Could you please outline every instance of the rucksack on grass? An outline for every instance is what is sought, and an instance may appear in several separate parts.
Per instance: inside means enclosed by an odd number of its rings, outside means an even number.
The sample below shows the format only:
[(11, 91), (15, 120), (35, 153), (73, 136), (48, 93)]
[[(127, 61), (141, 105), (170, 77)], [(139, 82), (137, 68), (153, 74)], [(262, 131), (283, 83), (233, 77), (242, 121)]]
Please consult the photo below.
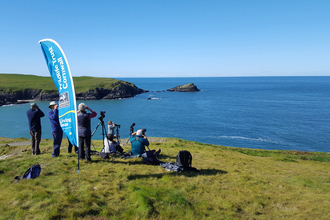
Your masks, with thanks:
[(178, 153), (176, 161), (176, 165), (180, 167), (184, 171), (193, 171), (198, 172), (198, 170), (196, 168), (192, 167), (192, 156), (190, 152), (185, 150), (183, 150)]
[(34, 179), (39, 176), (41, 171), (41, 167), (38, 163), (38, 162), (34, 164), (34, 165), (27, 169), (27, 171), (21, 176), (16, 176), (14, 179), (18, 181), (22, 179)]
[(192, 156), (189, 151), (183, 150), (178, 153), (176, 161), (176, 165), (180, 167), (183, 167), (183, 170), (189, 170), (189, 169), (191, 166), (192, 160)]

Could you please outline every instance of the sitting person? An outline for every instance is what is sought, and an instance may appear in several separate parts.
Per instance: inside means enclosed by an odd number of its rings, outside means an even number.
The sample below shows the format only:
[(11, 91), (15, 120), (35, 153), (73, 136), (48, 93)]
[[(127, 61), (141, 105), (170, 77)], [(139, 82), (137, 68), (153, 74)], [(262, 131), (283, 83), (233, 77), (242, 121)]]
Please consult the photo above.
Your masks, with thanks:
[(109, 153), (116, 153), (118, 151), (119, 153), (123, 153), (123, 149), (122, 148), (120, 145), (120, 141), (118, 139), (118, 142), (117, 142), (113, 140), (114, 136), (112, 134), (108, 134), (106, 138), (104, 140), (104, 150), (103, 148), (102, 152)]
[[(134, 155), (140, 155), (143, 157), (147, 157), (147, 155), (145, 151), (145, 146), (149, 146), (149, 142), (147, 138), (143, 133), (142, 130), (139, 130), (131, 134), (130, 138), (131, 146), (131, 154)], [(161, 150), (160, 149), (157, 151), (153, 150), (150, 152), (152, 152), (157, 156), (158, 156)]]

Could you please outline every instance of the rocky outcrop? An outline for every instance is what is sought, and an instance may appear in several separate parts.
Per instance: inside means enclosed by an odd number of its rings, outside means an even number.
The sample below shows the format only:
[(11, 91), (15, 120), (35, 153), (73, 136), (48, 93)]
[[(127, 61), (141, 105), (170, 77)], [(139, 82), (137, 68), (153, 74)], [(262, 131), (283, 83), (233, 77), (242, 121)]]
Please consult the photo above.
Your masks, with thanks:
[[(76, 93), (76, 100), (89, 100), (110, 99), (117, 99), (134, 97), (135, 95), (143, 93), (148, 91), (141, 89), (137, 87), (133, 84), (130, 85), (119, 82), (117, 82), (114, 87), (115, 88), (109, 89), (97, 88), (94, 90), (90, 90), (86, 92), (80, 93)], [(58, 92), (50, 92), (46, 93), (36, 89), (25, 89), (27, 90), (11, 92), (6, 92), (0, 91), (0, 106), (4, 105), (25, 103), (29, 101), (50, 101), (57, 100), (59, 96)]]
[(190, 84), (180, 85), (182, 86), (177, 86), (173, 88), (166, 90), (167, 91), (171, 91), (171, 92), (175, 91), (180, 92), (195, 92), (200, 91), (197, 87), (197, 86), (192, 83), (188, 83)]

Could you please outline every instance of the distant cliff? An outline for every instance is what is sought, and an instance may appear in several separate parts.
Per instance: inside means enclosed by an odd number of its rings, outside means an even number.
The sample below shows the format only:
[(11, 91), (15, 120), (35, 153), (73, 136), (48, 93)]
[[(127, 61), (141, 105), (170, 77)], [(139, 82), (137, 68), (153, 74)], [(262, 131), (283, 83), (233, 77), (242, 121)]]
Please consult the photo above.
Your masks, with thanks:
[[(16, 74), (0, 74), (0, 79), (1, 83), (0, 88), (0, 106), (5, 105), (22, 103), (33, 100), (34, 101), (48, 101), (57, 100), (59, 96), (55, 86), (50, 77), (44, 77)], [(111, 99), (129, 98), (141, 93), (148, 92), (135, 86), (134, 84), (129, 82), (107, 78), (85, 77), (75, 77), (73, 78), (75, 86), (77, 100), (88, 100)]]
[(192, 83), (188, 83), (190, 84), (180, 85), (182, 86), (177, 86), (173, 88), (166, 90), (167, 91), (171, 91), (171, 92), (175, 91), (180, 92), (195, 92), (200, 91), (197, 87), (197, 86)]

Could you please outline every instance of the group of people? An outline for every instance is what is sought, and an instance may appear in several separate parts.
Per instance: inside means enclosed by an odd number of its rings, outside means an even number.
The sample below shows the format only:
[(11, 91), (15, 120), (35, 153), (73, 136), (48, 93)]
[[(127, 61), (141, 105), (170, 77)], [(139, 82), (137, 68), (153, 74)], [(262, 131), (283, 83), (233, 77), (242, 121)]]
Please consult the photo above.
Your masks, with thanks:
[[(97, 113), (83, 103), (78, 104), (77, 120), (78, 124), (79, 148), (75, 147), (75, 152), (78, 153), (80, 159), (86, 159), (87, 161), (91, 161), (91, 119), (97, 116)], [(45, 115), (36, 103), (31, 103), (30, 108), (26, 113), (28, 118), (31, 140), (32, 155), (37, 155), (41, 154), (39, 146), (41, 139), (41, 135), (42, 131), (41, 126), (41, 118), (45, 116)], [(57, 157), (60, 155), (60, 151), (63, 135), (63, 131), (60, 125), (58, 111), (58, 104), (53, 100), (49, 105), (50, 110), (47, 114), (51, 124), (53, 140), (53, 148), (52, 157)], [(149, 146), (149, 142), (142, 130), (138, 130), (130, 135), (131, 149), (131, 155), (141, 155), (142, 157), (146, 157), (145, 148)], [(108, 134), (104, 141), (104, 151), (109, 153), (118, 151), (118, 146), (120, 146), (119, 138), (115, 134), (115, 129), (116, 125), (112, 121), (108, 121)], [(71, 154), (73, 146), (68, 139), (69, 144), (68, 151)], [(160, 149), (158, 151), (152, 150), (158, 156)], [(89, 109), (89, 112), (85, 111)], [(117, 143), (115, 140), (117, 137)]]
[[(86, 158), (87, 161), (91, 161), (90, 153), (91, 137), (91, 132), (90, 119), (96, 116), (98, 114), (83, 103), (79, 103), (77, 115), (78, 123), (79, 148), (76, 146), (74, 146), (76, 154), (77, 152), (82, 160)], [(26, 113), (28, 118), (31, 140), (32, 155), (37, 155), (41, 154), (39, 145), (40, 145), (42, 131), (41, 126), (41, 118), (45, 116), (43, 112), (36, 103), (31, 103), (30, 108)], [(51, 125), (53, 140), (53, 148), (52, 157), (58, 157), (60, 154), (60, 149), (63, 137), (63, 131), (60, 125), (58, 111), (58, 105), (55, 101), (51, 101), (49, 105), (50, 110), (48, 113), (48, 117), (50, 121)], [(69, 146), (68, 147), (68, 152), (71, 153), (73, 146), (68, 139)], [(86, 109), (92, 112), (87, 114)]]

